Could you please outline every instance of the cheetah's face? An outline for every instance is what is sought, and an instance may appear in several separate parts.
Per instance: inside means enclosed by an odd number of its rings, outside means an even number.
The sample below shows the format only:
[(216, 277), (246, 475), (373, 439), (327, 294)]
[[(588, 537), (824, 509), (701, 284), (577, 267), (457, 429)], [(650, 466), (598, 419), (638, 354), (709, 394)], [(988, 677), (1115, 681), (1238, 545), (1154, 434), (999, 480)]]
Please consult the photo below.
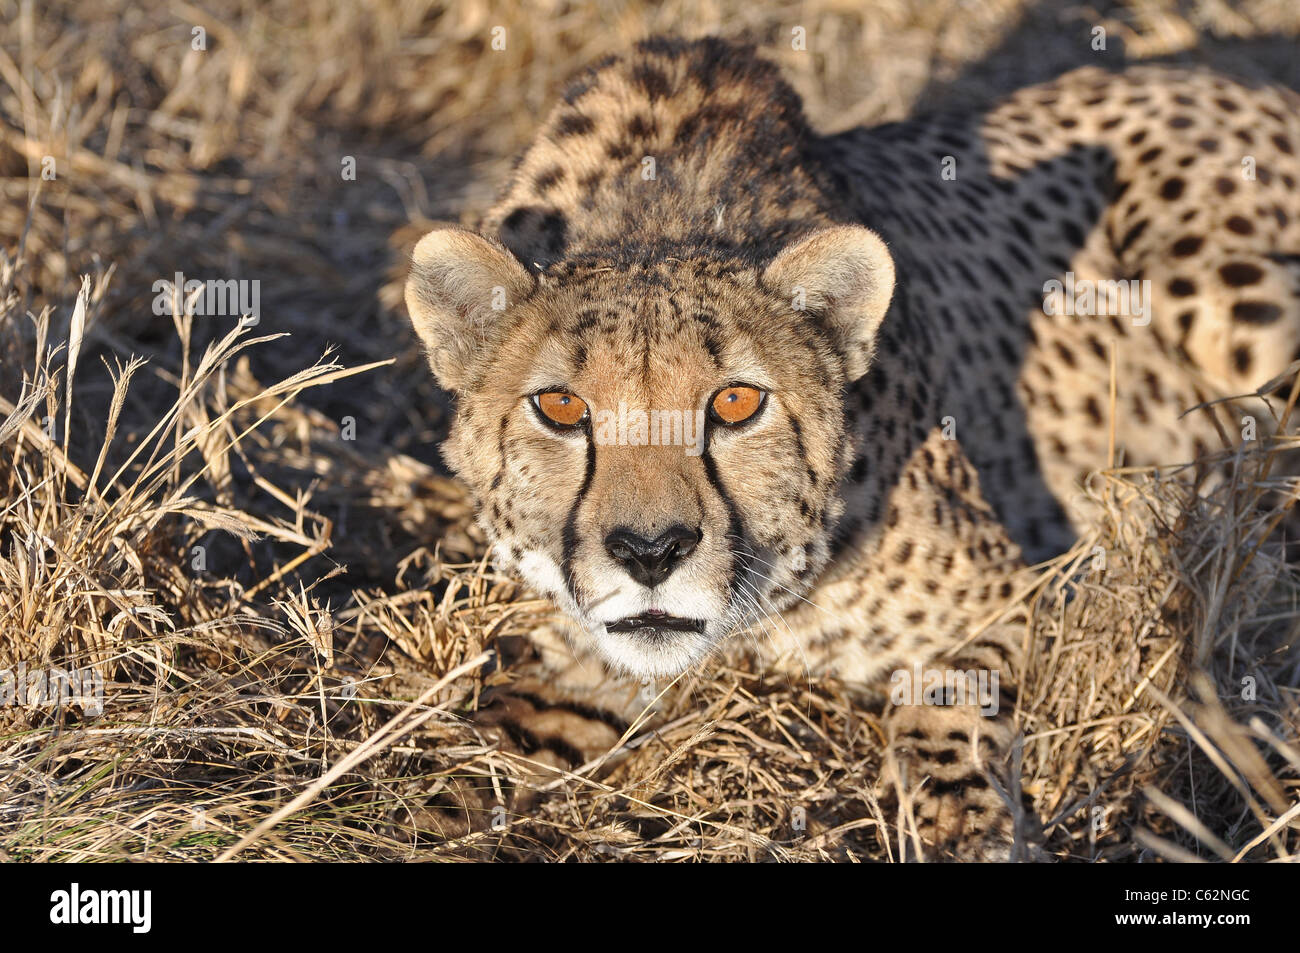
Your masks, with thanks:
[(874, 334), (892, 293), (892, 266), (882, 242), (866, 229), (845, 227), (822, 231), (788, 248), (762, 273), (680, 261), (628, 268), (564, 268), (537, 280), (499, 245), (455, 228), (429, 234), (417, 248), (406, 300), (440, 382), (460, 398), (446, 458), (470, 488), (499, 562), (515, 569), (577, 621), (610, 664), (644, 678), (674, 674), (707, 655), (731, 634), (797, 599), (827, 561), (830, 530), (842, 508), (835, 489), (848, 457), (843, 385), (866, 370)]

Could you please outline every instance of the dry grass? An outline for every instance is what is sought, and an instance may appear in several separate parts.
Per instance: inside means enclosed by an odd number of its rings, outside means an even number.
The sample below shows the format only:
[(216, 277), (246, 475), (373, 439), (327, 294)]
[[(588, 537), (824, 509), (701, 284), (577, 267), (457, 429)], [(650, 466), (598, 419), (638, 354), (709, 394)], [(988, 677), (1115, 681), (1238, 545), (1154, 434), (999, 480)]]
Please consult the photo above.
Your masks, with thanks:
[[(104, 712), (19, 705), (0, 708), (0, 859), (807, 859), (887, 859), (900, 834), (873, 798), (881, 751), (877, 719), (830, 681), (772, 682), (739, 656), (677, 685), (657, 730), (639, 730), (600, 768), (563, 776), (538, 772), (467, 719), (484, 688), (508, 679), (487, 653), (513, 647), (549, 610), (482, 563), (482, 543), (458, 486), (442, 474), (433, 448), (446, 414), (395, 303), (391, 269), (422, 222), (478, 212), (562, 79), (579, 65), (655, 30), (743, 35), (767, 45), (826, 129), (898, 117), (921, 105), (968, 104), (1091, 59), (1088, 29), (1098, 23), (1134, 57), (1175, 56), (1300, 86), (1300, 9), (1290, 2), (1159, 2), (1073, 7), (1006, 0), (755, 3), (426, 3), (392, 0), (330, 8), (304, 2), (168, 4), (0, 2), (0, 591), (0, 667), (93, 666), (106, 681)], [(1025, 788), (1048, 825), (1046, 854), (1062, 858), (1293, 859), (1300, 850), (1300, 675), (1295, 578), (1261, 537), (1290, 484), (1262, 467), (1277, 447), (1258, 447), (1229, 466), (1234, 479), (1195, 497), (1181, 478), (1122, 472), (1096, 481), (1103, 525), (1042, 575), (1030, 598), (1035, 661), (1023, 694)], [(261, 280), (261, 323), (153, 312), (154, 282), (180, 271), (190, 277)], [(809, 53), (788, 49), (793, 25), (807, 29)], [(487, 47), (494, 25), (507, 27), (507, 51)], [(340, 175), (343, 156), (356, 157), (356, 180)], [(206, 30), (206, 51), (190, 48), (195, 25)]]

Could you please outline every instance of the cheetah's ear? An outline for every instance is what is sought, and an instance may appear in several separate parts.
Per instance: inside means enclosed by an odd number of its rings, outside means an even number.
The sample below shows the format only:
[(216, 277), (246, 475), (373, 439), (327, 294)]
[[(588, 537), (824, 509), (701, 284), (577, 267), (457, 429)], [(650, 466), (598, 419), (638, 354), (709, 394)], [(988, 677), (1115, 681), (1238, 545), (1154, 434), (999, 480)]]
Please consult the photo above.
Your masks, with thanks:
[(411, 268), (405, 287), (405, 298), (413, 326), (427, 348), (431, 367), (441, 386), (455, 392), (465, 383), (467, 367), (490, 338), (507, 308), (528, 296), (535, 287), (535, 279), (503, 245), (464, 229), (452, 227), (427, 233), (413, 250)]
[(883, 240), (867, 228), (856, 226), (837, 226), (820, 230), (784, 248), (764, 271), (762, 281), (767, 288), (788, 298), (794, 306), (819, 313), (828, 321), (844, 356), (847, 376), (852, 380), (863, 376), (872, 358), (877, 331), (888, 309), (894, 287), (894, 267), (892, 258)]

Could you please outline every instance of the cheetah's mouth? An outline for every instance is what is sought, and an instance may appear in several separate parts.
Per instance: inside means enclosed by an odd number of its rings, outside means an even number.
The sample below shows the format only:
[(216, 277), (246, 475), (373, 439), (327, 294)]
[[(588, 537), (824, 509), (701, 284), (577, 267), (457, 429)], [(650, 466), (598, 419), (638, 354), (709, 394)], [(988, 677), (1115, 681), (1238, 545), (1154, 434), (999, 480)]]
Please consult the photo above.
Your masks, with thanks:
[(663, 612), (649, 611), (638, 615), (624, 618), (604, 625), (609, 633), (631, 633), (643, 638), (654, 639), (668, 632), (679, 632), (704, 633), (706, 621), (699, 619), (691, 619), (669, 615)]

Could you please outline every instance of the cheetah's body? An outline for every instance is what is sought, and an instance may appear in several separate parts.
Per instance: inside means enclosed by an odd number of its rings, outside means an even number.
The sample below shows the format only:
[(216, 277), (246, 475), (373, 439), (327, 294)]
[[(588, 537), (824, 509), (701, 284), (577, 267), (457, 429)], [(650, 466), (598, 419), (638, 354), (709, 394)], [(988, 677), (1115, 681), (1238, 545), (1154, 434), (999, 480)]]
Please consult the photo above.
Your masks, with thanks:
[[(1182, 412), (1210, 398), (1249, 391), (1287, 368), (1300, 342), (1300, 210), (1297, 99), (1287, 91), (1248, 88), (1211, 74), (1148, 67), (1116, 75), (1089, 68), (1015, 95), (984, 115), (926, 118), (820, 137), (805, 126), (797, 99), (768, 64), (720, 42), (649, 41), (627, 58), (600, 63), (577, 81), (551, 116), (479, 230), (507, 247), (530, 274), (490, 263), (512, 300), (506, 321), (457, 351), (449, 319), (473, 314), (454, 257), (492, 257), (477, 246), (418, 250), (408, 301), (443, 381), (463, 397), (448, 457), (472, 487), (497, 553), (581, 621), (575, 632), (609, 660), (643, 674), (664, 674), (698, 658), (719, 640), (674, 653), (603, 646), (599, 604), (611, 575), (584, 529), (642, 520), (648, 532), (685, 519), (703, 526), (700, 550), (678, 571), (746, 595), (720, 611), (736, 626), (739, 604), (780, 613), (770, 652), (861, 685), (959, 647), (953, 667), (1014, 668), (1018, 640), (994, 628), (966, 646), (979, 625), (1012, 594), (1012, 574), (1026, 563), (1065, 549), (1089, 518), (1077, 495), (1080, 479), (1109, 462), (1111, 361), (1115, 360), (1115, 447), (1129, 465), (1183, 463), (1240, 428), (1222, 411)], [(517, 408), (528, 387), (563, 384), (591, 403), (690, 401), (720, 385), (760, 374), (771, 403), (748, 436), (711, 430), (703, 457), (682, 462), (662, 448), (605, 447), (544, 433)], [(856, 339), (835, 321), (836, 309), (851, 299), (839, 250), (782, 253), (826, 229), (863, 224), (883, 237), (894, 272), (893, 299), (881, 324)], [(1149, 307), (1098, 315), (1044, 314), (1047, 283), (1069, 275), (1078, 289), (1093, 281), (1149, 281)], [(917, 712), (894, 737), (965, 739), (949, 712)], [(924, 767), (959, 792), (974, 770), (942, 757)], [(831, 282), (806, 312), (790, 305), (800, 276)], [(963, 821), (940, 803), (929, 818), (951, 834)], [(714, 609), (705, 594), (680, 589), (667, 597)], [(853, 262), (877, 262), (861, 245)]]
[[(945, 418), (979, 477), (980, 492), (1031, 563), (1068, 549), (1092, 515), (1078, 490), (1089, 474), (1111, 461), (1111, 354), (1116, 362), (1115, 457), (1133, 466), (1184, 464), (1240, 435), (1240, 414), (1257, 408), (1183, 413), (1213, 398), (1249, 393), (1279, 374), (1300, 354), (1300, 163), (1292, 150), (1300, 141), (1300, 112), (1290, 91), (1246, 88), (1211, 74), (1153, 67), (1112, 74), (1089, 68), (1017, 94), (984, 116), (922, 120), (848, 132), (824, 141), (828, 164), (842, 172), (855, 216), (887, 239), (900, 275), (895, 301), (898, 348), (883, 347), (878, 362), (858, 384), (860, 445), (878, 453), (880, 429), (932, 428)], [(1071, 276), (1075, 288), (1125, 282), (1148, 297), (1146, 313), (1046, 314), (1047, 284)], [(877, 585), (840, 586), (827, 605), (866, 605), (863, 627), (887, 641), (896, 629), (879, 619)], [(918, 530), (903, 533), (896, 549), (883, 537), (879, 549), (895, 558), (870, 562), (857, 581), (900, 576), (901, 556), (926, 537)], [(905, 595), (904, 605), (948, 605), (922, 582)], [(903, 570), (941, 580), (933, 555), (921, 551), (922, 567)], [(939, 177), (944, 156), (954, 157), (955, 179)], [(857, 512), (872, 524), (874, 491)], [(933, 471), (923, 450), (918, 477)]]

